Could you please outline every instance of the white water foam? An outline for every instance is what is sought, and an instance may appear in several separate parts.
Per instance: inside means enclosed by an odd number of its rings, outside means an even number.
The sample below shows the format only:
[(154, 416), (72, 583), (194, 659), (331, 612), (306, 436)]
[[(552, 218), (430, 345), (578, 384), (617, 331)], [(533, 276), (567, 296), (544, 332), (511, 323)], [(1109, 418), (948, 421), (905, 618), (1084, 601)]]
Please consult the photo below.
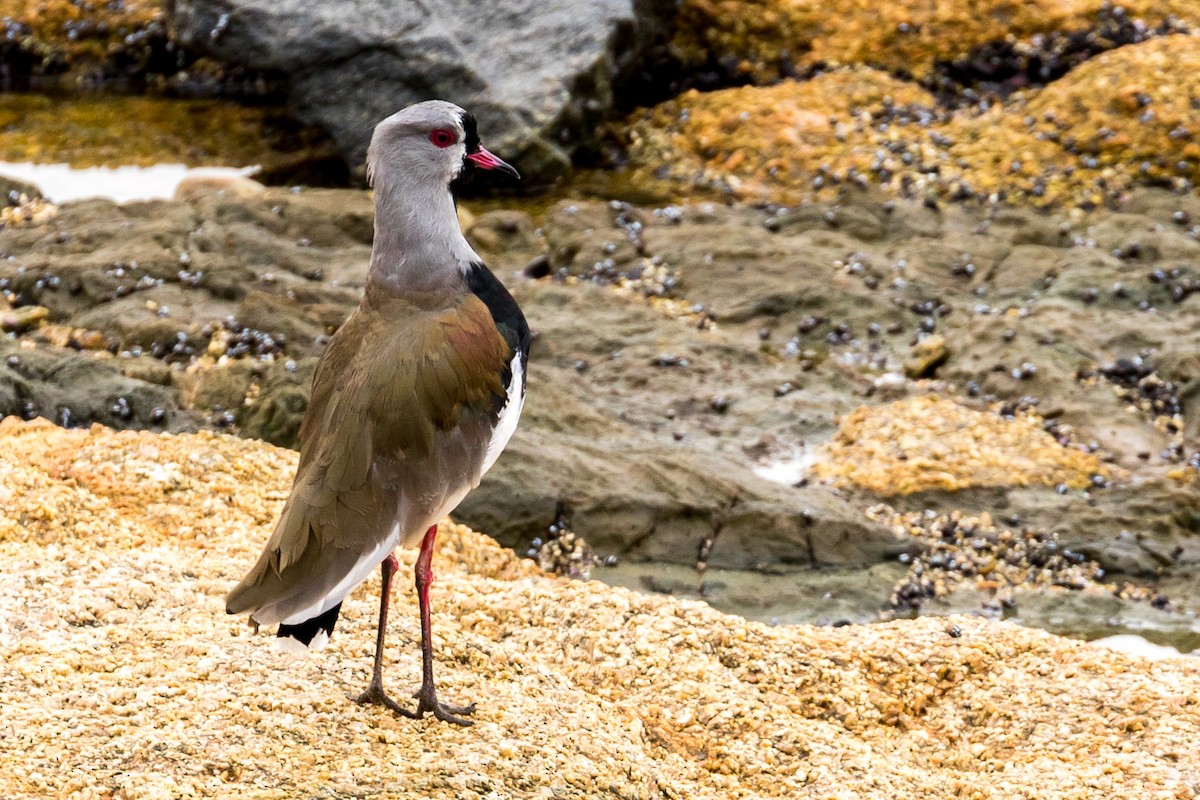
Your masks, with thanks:
[(92, 197), (106, 198), (121, 203), (139, 200), (170, 199), (184, 177), (231, 177), (252, 175), (259, 167), (233, 168), (219, 167), (191, 168), (183, 164), (160, 164), (147, 167), (130, 166), (74, 168), (64, 163), (48, 164), (25, 162), (0, 162), (0, 174), (36, 185), (48, 201), (58, 203)]
[(1121, 634), (1095, 640), (1091, 643), (1122, 653), (1153, 659), (1157, 659), (1200, 655), (1200, 651), (1190, 653), (1182, 653), (1174, 647), (1159, 645), (1155, 644), (1140, 636), (1133, 634)]

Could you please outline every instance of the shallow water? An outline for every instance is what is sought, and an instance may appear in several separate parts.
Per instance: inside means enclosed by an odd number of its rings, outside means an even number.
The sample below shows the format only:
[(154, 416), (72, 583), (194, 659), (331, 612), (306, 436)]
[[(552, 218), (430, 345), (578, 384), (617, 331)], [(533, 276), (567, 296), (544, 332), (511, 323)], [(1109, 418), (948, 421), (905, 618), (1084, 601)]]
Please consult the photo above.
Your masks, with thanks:
[(215, 167), (191, 168), (184, 164), (159, 164), (144, 167), (131, 165), (119, 166), (74, 167), (65, 163), (46, 164), (29, 162), (9, 163), (0, 162), (0, 175), (35, 184), (46, 198), (55, 203), (94, 197), (106, 198), (121, 203), (138, 200), (170, 199), (183, 178), (191, 176), (210, 177), (252, 176), (258, 167)]

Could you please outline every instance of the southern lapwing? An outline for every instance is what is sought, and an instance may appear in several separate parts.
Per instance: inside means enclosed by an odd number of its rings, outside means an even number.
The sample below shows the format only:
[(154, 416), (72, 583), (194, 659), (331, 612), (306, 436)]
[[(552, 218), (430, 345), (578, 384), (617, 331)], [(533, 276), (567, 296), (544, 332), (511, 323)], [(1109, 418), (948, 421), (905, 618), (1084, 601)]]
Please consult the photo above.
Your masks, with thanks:
[[(437, 522), (453, 510), (491, 467), (514, 432), (523, 404), (530, 331), (516, 302), (468, 244), (459, 227), (452, 186), (476, 170), (499, 170), (519, 178), (516, 170), (481, 146), (474, 117), (450, 102), (432, 101), (415, 104), (382, 121), (375, 129), (368, 153), (368, 176), (375, 188), (375, 238), (364, 296), (359, 306), (332, 338), (315, 372), (310, 402), (300, 430), (300, 459), (292, 490), (273, 533), (254, 567), (226, 598), (229, 614), (249, 612), (254, 625), (278, 624), (279, 642), (294, 648), (324, 645), (333, 630), (343, 601), (379, 564), (383, 571), (373, 678), (357, 702), (381, 704), (404, 716), (419, 718), (429, 712), (439, 719), (468, 726), (474, 704), (458, 708), (438, 702), (433, 675), (429, 593)], [(423, 671), (414, 711), (389, 697), (382, 684), (382, 661), (391, 582), (398, 565), (393, 549), (421, 542), (414, 573), (420, 608)]]

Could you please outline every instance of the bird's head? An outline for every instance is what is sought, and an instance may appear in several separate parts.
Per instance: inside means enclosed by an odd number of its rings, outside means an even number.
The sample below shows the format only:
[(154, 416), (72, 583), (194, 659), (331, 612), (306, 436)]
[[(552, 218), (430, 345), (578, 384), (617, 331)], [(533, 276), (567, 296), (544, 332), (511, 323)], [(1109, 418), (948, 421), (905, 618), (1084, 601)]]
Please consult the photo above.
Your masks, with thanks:
[(434, 100), (414, 104), (386, 118), (376, 126), (368, 151), (367, 166), (368, 180), (373, 183), (390, 176), (405, 182), (433, 183), (447, 186), (477, 170), (498, 170), (520, 179), (516, 169), (482, 147), (473, 115), (449, 102)]

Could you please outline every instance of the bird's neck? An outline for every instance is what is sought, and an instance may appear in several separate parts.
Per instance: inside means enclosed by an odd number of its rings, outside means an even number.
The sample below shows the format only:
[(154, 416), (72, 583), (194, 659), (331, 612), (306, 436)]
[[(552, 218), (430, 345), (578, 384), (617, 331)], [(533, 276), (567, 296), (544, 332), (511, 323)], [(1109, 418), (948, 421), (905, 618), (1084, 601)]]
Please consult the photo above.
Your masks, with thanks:
[(461, 232), (452, 194), (446, 186), (407, 183), (397, 176), (375, 182), (375, 232), (368, 281), (394, 294), (427, 293), (445, 291), (463, 283), (465, 275), (471, 264), (479, 259)]

